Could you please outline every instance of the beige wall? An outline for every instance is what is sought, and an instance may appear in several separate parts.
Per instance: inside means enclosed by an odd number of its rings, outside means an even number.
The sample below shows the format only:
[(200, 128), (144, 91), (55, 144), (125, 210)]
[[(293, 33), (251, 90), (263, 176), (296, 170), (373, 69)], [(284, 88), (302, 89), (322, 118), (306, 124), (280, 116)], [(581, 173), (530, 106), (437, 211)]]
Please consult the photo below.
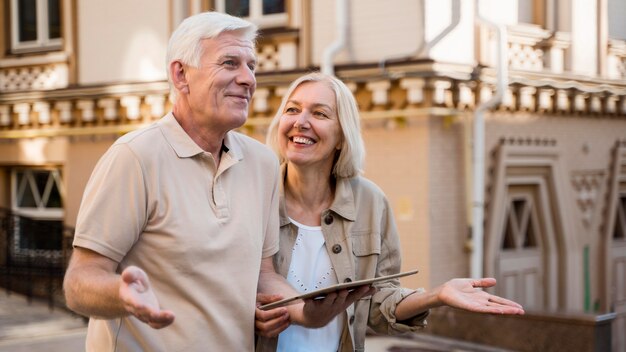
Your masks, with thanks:
[(67, 139), (62, 137), (56, 138), (32, 138), (16, 140), (11, 140), (0, 145), (0, 165), (37, 165), (62, 164), (65, 160), (67, 144)]
[[(451, 0), (425, 0), (425, 24), (421, 23), (420, 7), (418, 1), (408, 0), (397, 0), (390, 2), (371, 0), (360, 0), (357, 5), (354, 1), (349, 11), (350, 31), (349, 46), (339, 52), (335, 59), (335, 64), (358, 63), (375, 63), (385, 59), (391, 59), (408, 56), (415, 56), (418, 48), (422, 45), (424, 36), (427, 41), (434, 39), (451, 21)], [(464, 63), (472, 64), (474, 60), (474, 35), (473, 2), (461, 1), (461, 23), (431, 50), (430, 57), (443, 62)], [(336, 40), (337, 32), (335, 18), (336, 9), (335, 2), (330, 0), (312, 1), (312, 60), (315, 65), (320, 65), (324, 50)]]
[(432, 271), (431, 284), (437, 285), (455, 277), (469, 277), (469, 254), (464, 247), (468, 238), (468, 230), (466, 200), (466, 192), (464, 156), (464, 124), (462, 119), (459, 115), (453, 120), (447, 120), (443, 117), (431, 117), (430, 124), (430, 145), (428, 170), (430, 174), (429, 187), (430, 191), (429, 214), (432, 224), (430, 229), (432, 238), (430, 267)]
[[(422, 26), (419, 22), (418, 2), (411, 0), (397, 0), (390, 2), (371, 0), (360, 0), (357, 7), (353, 1), (349, 11), (351, 24), (350, 29), (350, 47), (343, 50), (336, 56), (335, 64), (376, 62), (386, 57), (401, 55), (415, 51), (420, 43), (422, 36)], [(315, 0), (311, 5), (312, 60), (315, 66), (321, 63), (324, 50), (335, 41), (337, 34), (335, 15), (336, 11), (335, 0)], [(393, 21), (388, 20), (393, 17)]]
[(76, 224), (76, 219), (85, 186), (97, 162), (114, 141), (117, 136), (102, 136), (95, 138), (75, 138), (70, 145), (67, 152), (67, 159), (64, 170), (64, 179), (67, 191), (65, 201), (65, 224), (74, 227)]
[(597, 16), (597, 0), (572, 0), (572, 25), (571, 29), (572, 33), (571, 59), (572, 65), (572, 71), (579, 74), (594, 75), (598, 71), (597, 64), (598, 59), (597, 44), (598, 37)]
[[(1, 30), (0, 33), (3, 35), (0, 35), (0, 57), (3, 57), (6, 51), (8, 45), (9, 44), (4, 41), (8, 38), (8, 34), (5, 34), (4, 30)], [(6, 2), (9, 0), (1, 0), (0, 3), (0, 17), (1, 19), (5, 19), (6, 13), (5, 15), (6, 6)], [(4, 25), (5, 29), (8, 26)]]
[[(466, 1), (460, 0), (461, 14), (460, 23), (439, 42), (432, 49), (429, 56), (437, 61), (455, 63), (474, 64), (475, 60), (474, 47), (475, 34), (474, 27), (474, 3), (471, 1)], [(431, 41), (441, 33), (451, 22), (452, 2), (449, 0), (428, 0), (426, 3), (426, 40)]]
[(420, 269), (420, 274), (402, 280), (403, 284), (409, 287), (430, 287), (431, 240), (432, 234), (430, 230), (431, 222), (429, 214), (429, 171), (427, 166), (429, 155), (429, 146), (428, 119), (423, 117), (414, 119), (408, 126), (399, 126), (390, 129), (383, 126), (369, 127), (364, 129), (363, 134), (366, 146), (367, 156), (364, 176), (376, 183), (386, 194), (393, 209), (398, 227), (402, 249), (402, 270)]
[(131, 1), (119, 0), (101, 1), (79, 0), (78, 5), (78, 67), (79, 71), (78, 75), (80, 84), (97, 84), (107, 82), (153, 81), (166, 79), (165, 62), (165, 54), (169, 32), (169, 0), (135, 0)]
[(498, 0), (480, 0), (480, 15), (496, 23), (508, 25), (518, 24), (518, 0), (510, 0), (506, 1)]

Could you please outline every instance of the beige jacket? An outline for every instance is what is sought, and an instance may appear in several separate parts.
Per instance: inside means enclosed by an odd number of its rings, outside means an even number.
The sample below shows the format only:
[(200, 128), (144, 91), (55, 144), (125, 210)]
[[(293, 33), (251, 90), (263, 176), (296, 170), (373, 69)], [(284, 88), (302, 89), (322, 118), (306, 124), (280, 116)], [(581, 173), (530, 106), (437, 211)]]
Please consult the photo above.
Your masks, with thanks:
[[(327, 249), (339, 283), (398, 273), (401, 267), (401, 256), (397, 231), (392, 211), (384, 194), (373, 182), (361, 177), (337, 180), (335, 198), (331, 207), (323, 212), (321, 222)], [(364, 351), (365, 334), (368, 326), (377, 333), (388, 335), (418, 330), (426, 325), (427, 312), (408, 321), (397, 322), (395, 316), (395, 307), (403, 298), (417, 291), (399, 287), (399, 281), (394, 280), (376, 285), (378, 291), (372, 296), (358, 301), (349, 307), (345, 313), (345, 323), (338, 351)], [(274, 257), (274, 264), (277, 272), (286, 277), (290, 266), (292, 249), (297, 236), (297, 227), (289, 221), (285, 208), (283, 186), (281, 182), (280, 215), (280, 250)], [(259, 338), (256, 351), (276, 351), (277, 338)], [(283, 176), (286, 168), (284, 164), (281, 171)]]

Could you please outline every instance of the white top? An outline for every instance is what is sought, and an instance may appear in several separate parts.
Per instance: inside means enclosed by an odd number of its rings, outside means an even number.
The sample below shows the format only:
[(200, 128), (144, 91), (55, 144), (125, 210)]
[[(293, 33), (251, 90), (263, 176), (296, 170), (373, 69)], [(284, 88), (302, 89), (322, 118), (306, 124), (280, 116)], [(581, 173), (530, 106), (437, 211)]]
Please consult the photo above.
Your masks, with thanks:
[[(338, 281), (325, 246), (325, 242), (321, 228), (304, 225), (290, 219), (298, 228), (298, 235), (293, 248), (292, 258), (287, 278), (288, 282), (300, 293), (304, 293), (332, 285), (337, 284)], [(314, 329), (307, 328), (297, 325), (291, 325), (279, 335), (277, 351), (282, 352), (300, 352), (337, 351), (344, 321), (344, 314), (340, 313), (331, 322), (322, 328)]]

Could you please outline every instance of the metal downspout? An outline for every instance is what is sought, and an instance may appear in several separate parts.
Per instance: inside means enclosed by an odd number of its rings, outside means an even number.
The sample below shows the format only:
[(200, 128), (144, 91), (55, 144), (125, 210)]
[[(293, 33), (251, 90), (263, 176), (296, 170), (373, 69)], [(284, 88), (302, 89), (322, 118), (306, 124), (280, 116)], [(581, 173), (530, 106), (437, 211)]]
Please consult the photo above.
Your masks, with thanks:
[(348, 0), (335, 0), (336, 8), (336, 22), (338, 35), (334, 42), (324, 49), (321, 66), (321, 72), (327, 74), (334, 76), (334, 65), (333, 60), (336, 54), (347, 45), (349, 24), (348, 17)]
[(471, 273), (471, 278), (479, 278), (483, 276), (484, 242), (484, 170), (484, 156), (485, 152), (484, 139), (484, 112), (500, 103), (507, 88), (508, 84), (507, 31), (505, 27), (488, 20), (480, 15), (479, 0), (475, 0), (475, 19), (477, 23), (484, 24), (496, 30), (498, 55), (496, 65), (497, 81), (495, 94), (487, 101), (480, 104), (475, 110), (474, 116), (473, 167), (472, 238)]
[[(392, 57), (383, 58), (380, 62), (379, 66), (384, 72), (386, 62), (395, 59), (408, 59), (421, 56), (422, 52), (426, 52), (423, 54), (428, 57), (431, 49), (454, 29), (460, 22), (461, 15), (460, 6), (460, 0), (452, 0), (452, 9), (450, 22), (437, 36), (430, 41), (426, 41), (425, 36), (425, 30), (423, 32), (422, 41), (417, 49), (411, 52)], [(420, 15), (421, 22), (425, 29), (425, 5), (426, 0), (422, 0), (420, 3)]]

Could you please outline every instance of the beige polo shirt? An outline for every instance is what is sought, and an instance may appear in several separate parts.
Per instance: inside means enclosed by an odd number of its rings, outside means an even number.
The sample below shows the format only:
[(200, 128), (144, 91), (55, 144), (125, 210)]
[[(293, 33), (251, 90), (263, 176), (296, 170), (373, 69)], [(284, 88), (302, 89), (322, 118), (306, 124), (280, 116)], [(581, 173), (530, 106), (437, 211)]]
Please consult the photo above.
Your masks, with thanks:
[(90, 319), (86, 344), (88, 351), (249, 351), (253, 350), (255, 301), (261, 258), (272, 256), (278, 249), (278, 165), (274, 154), (262, 144), (239, 133), (229, 132), (225, 138), (220, 165), (217, 169), (213, 158), (194, 143), (170, 113), (154, 124), (121, 137), (105, 154), (98, 163), (86, 188), (78, 217), (74, 245), (90, 249), (119, 262), (118, 273), (131, 264), (147, 271), (162, 308), (172, 310), (177, 316), (172, 326), (156, 330), (132, 317), (109, 320)]

